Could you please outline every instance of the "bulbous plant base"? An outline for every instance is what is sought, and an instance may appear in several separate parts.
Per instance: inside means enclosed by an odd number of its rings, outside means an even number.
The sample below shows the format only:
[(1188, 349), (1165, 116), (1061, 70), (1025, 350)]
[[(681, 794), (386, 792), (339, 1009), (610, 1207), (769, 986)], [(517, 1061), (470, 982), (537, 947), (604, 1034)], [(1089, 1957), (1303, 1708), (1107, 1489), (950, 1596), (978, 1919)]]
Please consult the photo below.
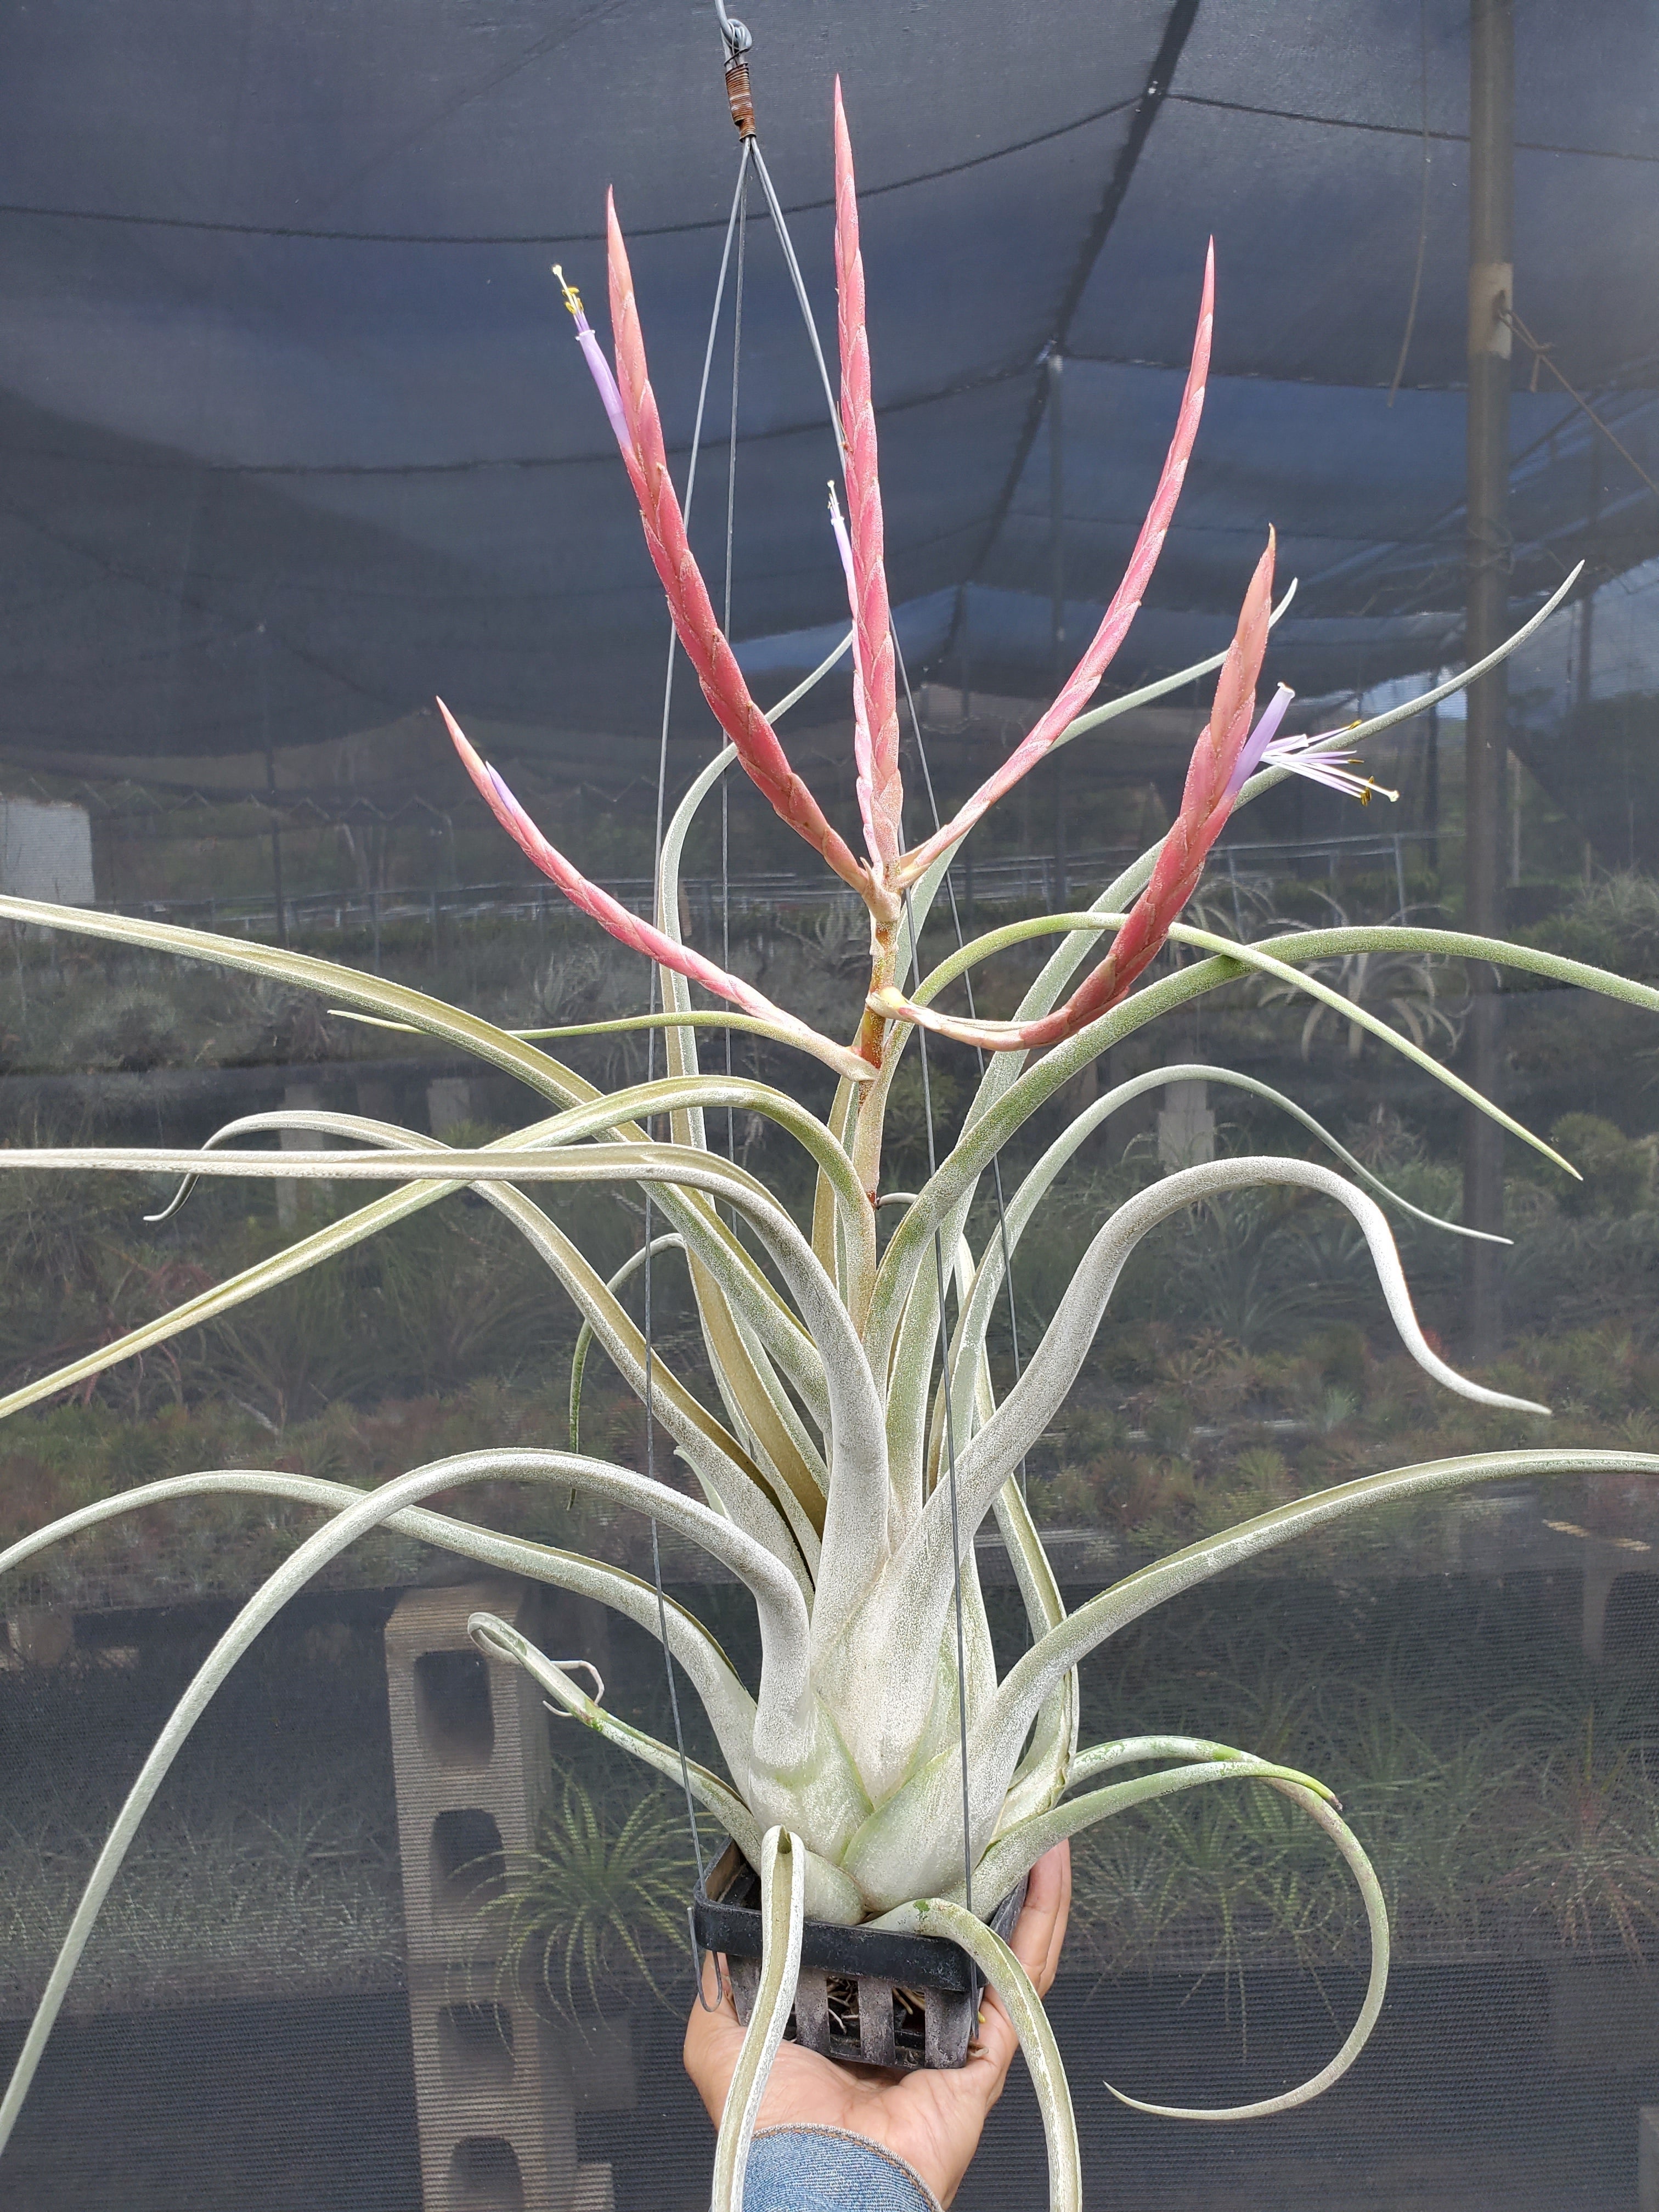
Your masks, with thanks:
[[(983, 1990), (983, 1979), (965, 1952), (947, 1938), (896, 1934), (871, 1926), (843, 1926), (809, 1919), (805, 1922), (796, 1997), (784, 2037), (833, 2059), (902, 2069), (959, 2068), (965, 2063)], [(738, 2019), (746, 2025), (760, 1978), (762, 1948), (761, 1879), (730, 1844), (695, 1893), (691, 1919), (699, 1947), (725, 1955)], [(989, 1925), (1006, 1940), (1024, 1902), (1027, 1885), (1024, 1877), (991, 1917)]]

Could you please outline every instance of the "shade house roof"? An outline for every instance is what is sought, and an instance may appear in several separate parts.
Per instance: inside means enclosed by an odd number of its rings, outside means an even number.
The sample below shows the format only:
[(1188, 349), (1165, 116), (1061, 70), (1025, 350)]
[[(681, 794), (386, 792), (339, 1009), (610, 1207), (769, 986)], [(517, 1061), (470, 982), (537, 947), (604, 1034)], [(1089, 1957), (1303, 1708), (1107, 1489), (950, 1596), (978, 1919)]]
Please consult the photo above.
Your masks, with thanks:
[[(463, 0), (362, 0), (336, 9), (199, 0), (65, 0), (8, 17), (0, 80), (0, 580), (6, 606), (0, 744), (18, 757), (236, 753), (385, 724), (442, 694), (466, 714), (532, 729), (646, 732), (659, 713), (665, 621), (623, 472), (548, 270), (557, 258), (601, 307), (603, 194), (615, 185), (675, 466), (684, 469), (737, 162), (713, 10), (680, 0), (562, 0), (488, 11)], [(1063, 627), (1079, 641), (1115, 583), (1155, 481), (1185, 372), (1207, 237), (1218, 257), (1215, 371), (1196, 456), (1153, 588), (1109, 683), (1141, 682), (1220, 646), (1270, 521), (1300, 589), (1267, 672), (1309, 693), (1352, 690), (1456, 654), (1462, 606), (1468, 34), (1465, 6), (1364, 0), (1049, 0), (1017, 9), (978, 0), (751, 0), (752, 70), (763, 144), (821, 324), (832, 335), (830, 102), (840, 72), (859, 157), (891, 587), (913, 670), (1030, 696), (1047, 685), (1055, 655), (1051, 352), (1060, 356)], [(1514, 604), (1528, 608), (1589, 549), (1604, 578), (1659, 552), (1655, 365), (1659, 364), (1659, 18), (1638, 0), (1522, 1), (1516, 15), (1516, 306), (1542, 356), (1516, 344), (1511, 519)], [(747, 222), (731, 580), (732, 629), (758, 680), (799, 671), (833, 641), (846, 605), (822, 492), (835, 459), (823, 397), (758, 192)], [(732, 375), (729, 316), (714, 346), (694, 538), (722, 594)], [(681, 686), (678, 733), (712, 729), (694, 687)], [(1622, 457), (1560, 380), (1595, 407)]]

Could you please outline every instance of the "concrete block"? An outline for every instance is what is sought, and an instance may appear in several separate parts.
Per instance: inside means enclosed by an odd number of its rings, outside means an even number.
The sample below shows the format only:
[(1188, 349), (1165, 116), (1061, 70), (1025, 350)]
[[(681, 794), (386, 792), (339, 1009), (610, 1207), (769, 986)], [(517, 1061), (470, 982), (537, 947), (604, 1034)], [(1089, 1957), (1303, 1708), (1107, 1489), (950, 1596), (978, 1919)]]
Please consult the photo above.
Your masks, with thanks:
[(615, 2198), (611, 2163), (594, 2161), (579, 2166), (569, 2212), (615, 2212)]
[(1200, 1079), (1171, 1083), (1164, 1087), (1165, 1104), (1157, 1118), (1157, 1144), (1159, 1164), (1168, 1173), (1215, 1158), (1215, 1115), (1207, 1107), (1207, 1085)]
[[(331, 1193), (334, 1186), (326, 1182), (307, 1183), (278, 1180), (276, 1186), (276, 1206), (279, 1224), (286, 1230), (295, 1227), (312, 1195)], [(348, 1147), (344, 1139), (307, 1129), (283, 1129), (278, 1135), (279, 1148), (286, 1153)], [(325, 1106), (321, 1091), (316, 1084), (301, 1082), (285, 1085), (283, 1101), (283, 1109), (295, 1112), (320, 1110)]]
[(483, 1580), (445, 1588), (410, 1591), (399, 1602), (386, 1628), (388, 1688), (408, 1942), (410, 1963), (482, 1960), (490, 1951), (490, 1932), (478, 1909), (502, 1887), (509, 1862), (531, 1850), (549, 1784), (548, 1723), (538, 1689), (519, 1670), (489, 1666), (466, 1638), (466, 1620), (479, 1609), (495, 1612), (538, 1642), (542, 1634), (537, 1592), (517, 1581)]
[(430, 1131), (433, 1135), (442, 1138), (453, 1127), (474, 1118), (471, 1084), (466, 1078), (437, 1078), (428, 1083), (426, 1096)]
[(92, 829), (88, 811), (76, 805), (0, 797), (0, 890), (11, 896), (64, 904), (91, 904), (95, 898)]
[(526, 2000), (485, 1972), (418, 1966), (411, 1970), (409, 2002), (420, 2135), (425, 2212), (570, 2212), (578, 2174), (570, 2071), (557, 2032), (537, 2018)]
[(548, 1721), (537, 1686), (517, 1670), (488, 1665), (466, 1637), (466, 1620), (477, 1611), (493, 1611), (538, 1642), (574, 1651), (602, 1643), (599, 1609), (507, 1579), (489, 1578), (405, 1593), (386, 1627), (386, 1649), (409, 1960), (409, 2003), (425, 2212), (614, 2212), (610, 2166), (577, 2162), (575, 2111), (627, 2109), (635, 2100), (631, 2048), (626, 2022), (591, 2027), (585, 2033), (540, 2018), (515, 1977), (500, 1966), (493, 1924), (479, 1908), (501, 1890), (513, 1861), (531, 1849), (550, 1783)]

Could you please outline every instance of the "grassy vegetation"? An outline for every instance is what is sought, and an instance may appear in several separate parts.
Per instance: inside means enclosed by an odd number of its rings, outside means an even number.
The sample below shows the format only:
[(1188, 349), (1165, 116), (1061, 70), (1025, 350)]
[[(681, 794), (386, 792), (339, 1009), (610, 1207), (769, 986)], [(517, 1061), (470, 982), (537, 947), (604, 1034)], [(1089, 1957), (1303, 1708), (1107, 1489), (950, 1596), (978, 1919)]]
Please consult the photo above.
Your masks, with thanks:
[[(398, 1986), (404, 1972), (402, 1901), (382, 1668), (374, 1633), (337, 1624), (268, 1636), (210, 1711), (129, 1857), (76, 1980), (76, 2002), (88, 2007), (185, 2001), (249, 1988), (272, 1992)], [(203, 1651), (199, 1635), (80, 1654), (59, 1667), (0, 1669), (0, 2009), (22, 2012), (37, 1995), (144, 1745)]]
[[(1574, 1592), (1541, 1576), (1511, 1584), (1488, 1602), (1468, 1583), (1237, 1585), (1139, 1625), (1111, 1646), (1112, 1665), (1085, 1675), (1085, 1739), (1161, 1729), (1204, 1734), (1321, 1772), (1337, 1790), (1383, 1881), (1400, 1954), (1407, 1959), (1571, 1953), (1648, 1958), (1659, 1952), (1659, 1738), (1653, 1700), (1659, 1652), (1647, 1637), (1632, 1638), (1597, 1670), (1577, 1650)], [(1270, 1790), (1247, 1784), (1193, 1793), (1104, 1823), (1079, 1849), (1079, 1925), (1103, 1970), (1121, 1972), (1182, 1965), (1230, 1972), (1268, 1958), (1313, 1966), (1364, 1955), (1364, 1924), (1336, 1863), (1311, 1826)]]

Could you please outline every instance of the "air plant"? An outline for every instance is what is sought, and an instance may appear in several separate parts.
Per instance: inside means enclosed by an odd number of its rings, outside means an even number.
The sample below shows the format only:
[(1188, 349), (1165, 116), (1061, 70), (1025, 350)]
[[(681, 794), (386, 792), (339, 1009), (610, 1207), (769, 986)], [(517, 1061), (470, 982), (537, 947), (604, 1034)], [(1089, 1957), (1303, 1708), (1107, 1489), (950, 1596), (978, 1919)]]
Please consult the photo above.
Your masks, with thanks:
[[(1231, 1158), (1171, 1173), (1109, 1212), (1013, 1388), (998, 1398), (987, 1346), (1003, 1275), (1066, 1160), (1093, 1129), (1168, 1071), (1121, 1083), (1074, 1118), (1017, 1186), (982, 1249), (968, 1237), (975, 1194), (1016, 1133), (1084, 1066), (1160, 1016), (1250, 972), (1291, 982), (1473, 1100), (1462, 1080), (1308, 969), (1353, 951), (1502, 961), (1653, 1010), (1659, 992), (1550, 953), (1411, 925), (1297, 932), (1261, 947), (1179, 920), (1232, 811), (1290, 772), (1364, 787), (1356, 746), (1485, 670), (1348, 731), (1283, 738), (1284, 690), (1258, 718), (1255, 693), (1274, 618), (1270, 538), (1225, 653), (1085, 712), (1152, 578), (1194, 447), (1208, 375), (1214, 277), (1206, 264), (1196, 338), (1173, 438), (1125, 575), (1071, 678), (1005, 762), (948, 821), (908, 842), (852, 153), (837, 94), (836, 141), (842, 444), (862, 852), (849, 847), (794, 769), (717, 623), (672, 483), (621, 227), (608, 212), (611, 361), (568, 293), (679, 639), (727, 743), (689, 788), (662, 837), (653, 921), (629, 914), (559, 853), (444, 710), (465, 769), (506, 830), (576, 905), (657, 969), (666, 1073), (602, 1093), (528, 1038), (404, 987), (285, 950), (135, 920), (0, 897), (0, 917), (141, 945), (276, 980), (470, 1053), (540, 1094), (547, 1114), (489, 1145), (459, 1147), (362, 1116), (307, 1110), (243, 1116), (198, 1151), (16, 1148), (0, 1156), (12, 1171), (123, 1170), (197, 1176), (284, 1175), (394, 1188), (279, 1253), (0, 1401), (12, 1413), (218, 1315), (470, 1186), (503, 1214), (544, 1262), (702, 1493), (572, 1449), (477, 1449), (365, 1491), (273, 1469), (223, 1471), (149, 1483), (84, 1509), (0, 1553), (3, 1571), (78, 1528), (165, 1500), (220, 1492), (303, 1500), (330, 1516), (245, 1607), (203, 1667), (143, 1766), (76, 1911), (0, 2111), (3, 2144), (122, 1856), (179, 1745), (230, 1667), (288, 1598), (361, 1535), (385, 1525), (483, 1564), (599, 1599), (661, 1640), (703, 1703), (726, 1772), (687, 1765), (689, 1789), (760, 1871), (767, 1958), (715, 2157), (716, 2212), (738, 2205), (759, 2090), (791, 2007), (805, 1916), (951, 1936), (984, 1969), (1024, 2042), (1044, 2114), (1054, 2207), (1080, 2205), (1077, 2141), (1062, 2066), (1040, 2002), (987, 1916), (1043, 1850), (1125, 1808), (1208, 1785), (1267, 1783), (1334, 1844), (1363, 1893), (1373, 1957), (1363, 2010), (1334, 2058), (1302, 2087), (1200, 2119), (1279, 2112), (1316, 2094), (1351, 2065), (1376, 2019), (1387, 1972), (1388, 1922), (1375, 1875), (1326, 1785), (1271, 1759), (1188, 1735), (1133, 1735), (1079, 1750), (1078, 1666), (1123, 1626), (1222, 1571), (1372, 1503), (1477, 1481), (1599, 1469), (1659, 1474), (1659, 1455), (1522, 1449), (1407, 1467), (1278, 1505), (1121, 1580), (1067, 1614), (1014, 1474), (1065, 1401), (1130, 1255), (1161, 1224), (1198, 1201), (1273, 1183), (1316, 1194), (1352, 1218), (1403, 1342), (1431, 1376), (1476, 1402), (1545, 1413), (1456, 1374), (1419, 1330), (1371, 1174), (1280, 1093), (1213, 1066), (1180, 1073), (1253, 1091), (1323, 1140), (1354, 1177), (1296, 1157)], [(922, 927), (963, 837), (1042, 758), (1128, 707), (1219, 671), (1213, 702), (1169, 834), (1082, 911), (1015, 922), (917, 973)], [(817, 1031), (683, 940), (677, 896), (682, 851), (698, 808), (736, 764), (868, 912), (868, 984), (850, 1042)], [(544, 1484), (642, 1513), (722, 1564), (755, 1602), (763, 1657), (751, 1686), (690, 1612), (602, 1561), (509, 1538), (427, 1506), (429, 1497), (503, 1479)], [(529, 1187), (586, 1183), (641, 1189), (665, 1224), (654, 1261), (688, 1273), (718, 1397), (700, 1399)], [(930, 1029), (981, 1048), (987, 1061), (955, 1144), (913, 1194), (883, 1189), (883, 1119), (907, 1049)], [(527, 1669), (557, 1707), (678, 1782), (677, 1751), (623, 1723), (504, 1621), (481, 1613), (470, 1627), (489, 1657)], [(811, 1054), (838, 1078), (823, 1119), (769, 1082), (701, 1071), (697, 1033), (723, 1024)], [(810, 1222), (716, 1148), (710, 1115), (755, 1115), (816, 1170)], [(994, 954), (1047, 933), (1060, 939), (1008, 1024), (949, 1012), (949, 988)], [(975, 1535), (994, 1515), (1009, 1548), (1030, 1624), (1030, 1647), (1000, 1677), (975, 1565)], [(331, 1151), (233, 1151), (231, 1140), (288, 1128), (343, 1140)], [(1170, 943), (1204, 956), (1144, 981)], [(1553, 1155), (1494, 1105), (1484, 1107), (1517, 1137)], [(726, 1004), (693, 1008), (693, 984)]]
[[(1310, 965), (1308, 971), (1331, 983), (1349, 1002), (1385, 1006), (1416, 1045), (1450, 1056), (1461, 1042), (1468, 1014), (1468, 1000), (1447, 994), (1443, 989), (1445, 963), (1427, 954), (1364, 949), (1350, 951)], [(1299, 1041), (1302, 1059), (1310, 1060), (1313, 1042), (1327, 1019), (1334, 1018), (1332, 1006), (1322, 1000), (1305, 1010)], [(1281, 979), (1267, 979), (1258, 987), (1259, 1001), (1265, 1005), (1283, 1004), (1301, 999), (1297, 987)], [(1365, 1046), (1365, 1029), (1350, 1022), (1346, 1049), (1350, 1062), (1358, 1060)], [(1320, 893), (1337, 927), (1348, 926), (1349, 916), (1334, 899)]]
[(1494, 1893), (1517, 1897), (1552, 1919), (1565, 1947), (1587, 1947), (1610, 1931), (1630, 1958), (1639, 1963), (1659, 1924), (1659, 1858), (1651, 1849), (1650, 1817), (1639, 1793), (1628, 1788), (1629, 1752), (1608, 1754), (1596, 1747), (1594, 1712), (1585, 1714), (1578, 1744), (1548, 1759), (1540, 1778), (1540, 1821), (1525, 1838), (1530, 1847), (1493, 1883)]
[(553, 1796), (525, 1864), (514, 1869), (509, 1886), (483, 1909), (503, 1949), (498, 1972), (510, 1979), (527, 1973), (554, 2010), (573, 2024), (592, 2019), (641, 1984), (659, 2001), (667, 2002), (656, 1978), (665, 1958), (687, 1952), (684, 1894), (695, 1869), (681, 1810), (662, 1790), (652, 1790), (623, 1806), (588, 1791), (574, 1771), (556, 1771)]

